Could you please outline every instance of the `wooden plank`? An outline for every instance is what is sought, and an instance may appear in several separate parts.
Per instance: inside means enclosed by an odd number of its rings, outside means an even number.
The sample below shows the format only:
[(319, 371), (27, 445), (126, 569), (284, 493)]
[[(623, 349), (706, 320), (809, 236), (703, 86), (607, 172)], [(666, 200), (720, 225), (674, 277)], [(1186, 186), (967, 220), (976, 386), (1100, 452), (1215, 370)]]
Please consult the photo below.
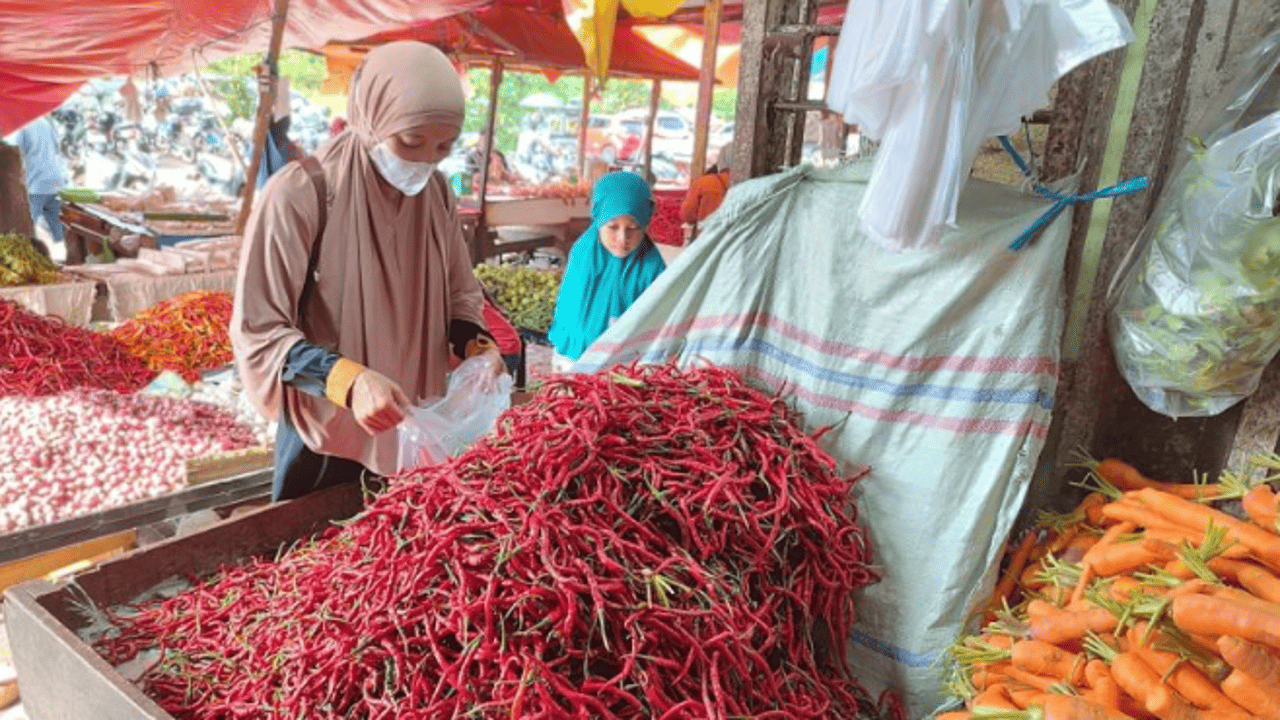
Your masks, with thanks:
[(209, 456), (187, 460), (185, 464), (187, 486), (201, 485), (222, 478), (237, 476), (272, 468), (274, 463), (274, 446), (259, 446), (213, 456)]
[(16, 703), (20, 697), (18, 685), (17, 681), (12, 681), (4, 683), (0, 683), (0, 709), (4, 709)]
[(100, 556), (113, 550), (132, 548), (136, 541), (136, 530), (129, 529), (86, 541), (77, 543), (19, 560), (0, 565), (0, 593), (11, 586), (53, 573), (72, 564)]

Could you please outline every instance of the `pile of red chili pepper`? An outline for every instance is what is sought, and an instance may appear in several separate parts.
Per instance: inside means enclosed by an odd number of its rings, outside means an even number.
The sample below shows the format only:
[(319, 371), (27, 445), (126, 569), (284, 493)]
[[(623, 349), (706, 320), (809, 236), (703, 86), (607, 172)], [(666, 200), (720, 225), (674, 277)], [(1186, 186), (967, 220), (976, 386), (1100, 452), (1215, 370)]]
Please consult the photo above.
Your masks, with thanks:
[(170, 370), (178, 373), (189, 382), (200, 380), (200, 371), (227, 365), (233, 358), (228, 331), (232, 310), (232, 295), (224, 291), (198, 291), (176, 296), (143, 311), (111, 331), (111, 335), (124, 344), (130, 353), (141, 359), (154, 371)]
[(232, 567), (178, 595), (113, 614), (118, 633), (96, 646), (111, 663), (125, 662), (146, 649), (159, 649), (158, 659), (139, 681), (145, 690), (177, 718), (772, 718), (873, 718), (879, 713), (843, 659), (854, 616), (853, 591), (875, 580), (851, 496), (854, 479), (842, 477), (783, 400), (750, 388), (730, 371), (710, 367), (684, 371), (665, 365), (561, 377), (500, 418), (496, 433), (449, 462), (400, 474), (355, 517), (270, 559)]
[(680, 246), (684, 244), (683, 222), (680, 217), (680, 208), (683, 196), (686, 191), (654, 191), (655, 201), (655, 208), (647, 230), (650, 237), (656, 242), (669, 245)]
[(60, 317), (34, 315), (12, 301), (0, 300), (0, 397), (16, 396), (33, 397), (54, 394), (75, 388), (98, 388), (130, 393), (144, 387), (155, 375), (143, 362), (129, 354), (117, 340), (88, 330), (66, 324)]

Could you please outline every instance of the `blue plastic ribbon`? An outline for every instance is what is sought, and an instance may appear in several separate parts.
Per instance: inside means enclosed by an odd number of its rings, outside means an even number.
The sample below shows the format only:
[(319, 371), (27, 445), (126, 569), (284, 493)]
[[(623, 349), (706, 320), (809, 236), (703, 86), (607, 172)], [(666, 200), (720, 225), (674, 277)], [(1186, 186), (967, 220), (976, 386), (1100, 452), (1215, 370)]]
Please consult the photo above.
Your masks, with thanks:
[[(1121, 196), (1138, 192), (1148, 187), (1148, 177), (1140, 176), (1109, 187), (1082, 194), (1064, 194), (1040, 183), (1033, 183), (1031, 187), (1037, 194), (1054, 201), (1053, 205), (1015, 239), (1009, 249), (1016, 251), (1022, 249), (1045, 227), (1058, 217), (1064, 209), (1074, 204), (1091, 201), (1102, 198)], [(1007, 136), (999, 136), (1000, 143), (1026, 178), (1033, 179), (1032, 171), (1010, 142)]]

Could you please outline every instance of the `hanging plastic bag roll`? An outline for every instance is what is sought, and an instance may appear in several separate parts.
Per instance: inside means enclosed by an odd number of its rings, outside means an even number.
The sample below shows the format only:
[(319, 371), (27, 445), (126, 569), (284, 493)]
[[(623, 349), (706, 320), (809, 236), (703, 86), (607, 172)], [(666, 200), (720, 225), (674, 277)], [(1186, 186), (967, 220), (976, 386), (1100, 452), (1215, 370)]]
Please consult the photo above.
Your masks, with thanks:
[(1241, 79), (1212, 105), (1198, 140), (1185, 153), (1109, 294), (1112, 306), (1109, 318), (1112, 345), (1119, 369), (1140, 400), (1152, 410), (1173, 418), (1215, 416), (1256, 391), (1263, 371), (1280, 349), (1280, 213), (1280, 78), (1273, 76), (1280, 63), (1280, 31), (1266, 38), (1242, 64)]
[(494, 428), (499, 415), (509, 407), (513, 381), (509, 374), (493, 375), (489, 358), (478, 356), (462, 362), (450, 376), (445, 396), (424, 406), (411, 409), (399, 428), (399, 471), (442, 462), (466, 449)]

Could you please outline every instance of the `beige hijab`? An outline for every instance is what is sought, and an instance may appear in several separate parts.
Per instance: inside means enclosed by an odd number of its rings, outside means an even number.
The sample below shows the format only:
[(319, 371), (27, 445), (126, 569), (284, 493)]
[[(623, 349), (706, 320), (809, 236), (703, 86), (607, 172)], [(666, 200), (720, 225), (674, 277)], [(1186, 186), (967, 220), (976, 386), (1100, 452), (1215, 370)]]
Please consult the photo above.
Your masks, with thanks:
[(417, 196), (407, 197), (381, 180), (368, 151), (389, 135), (431, 122), (463, 123), (463, 94), (456, 73), (444, 54), (427, 44), (409, 41), (384, 44), (371, 51), (353, 80), (348, 112), (350, 127), (316, 152), (328, 184), (328, 213), (314, 291), (299, 324), (298, 303), (319, 218), (315, 192), (307, 173), (295, 162), (283, 168), (264, 186), (262, 203), (250, 214), (243, 245), (230, 333), (237, 367), (249, 397), (266, 417), (276, 419), (285, 411), (307, 446), (316, 452), (353, 459), (381, 475), (396, 472), (397, 433), (393, 430), (371, 437), (357, 424), (351, 411), (282, 383), (281, 375), (290, 347), (304, 339), (382, 373), (398, 383), (414, 402), (442, 394), (450, 356), (446, 333), (451, 319), (466, 319), (483, 327), (482, 292), (473, 272), (453, 198), (439, 172)]

